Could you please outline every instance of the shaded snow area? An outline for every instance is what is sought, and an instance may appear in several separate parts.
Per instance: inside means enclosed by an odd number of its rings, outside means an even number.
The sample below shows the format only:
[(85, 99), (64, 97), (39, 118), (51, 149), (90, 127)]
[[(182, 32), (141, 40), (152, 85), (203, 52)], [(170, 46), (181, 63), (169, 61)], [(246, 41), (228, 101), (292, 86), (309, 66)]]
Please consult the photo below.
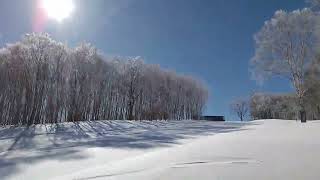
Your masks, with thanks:
[(107, 121), (68, 123), (49, 125), (39, 125), (26, 128), (8, 128), (0, 129), (0, 179), (21, 179), (43, 180), (48, 179), (67, 180), (71, 179), (88, 180), (94, 179), (121, 180), (238, 180), (276, 179), (283, 180), (320, 179), (320, 121), (315, 121), (303, 124), (293, 121), (271, 120), (263, 120), (247, 123), (238, 123), (199, 121)]

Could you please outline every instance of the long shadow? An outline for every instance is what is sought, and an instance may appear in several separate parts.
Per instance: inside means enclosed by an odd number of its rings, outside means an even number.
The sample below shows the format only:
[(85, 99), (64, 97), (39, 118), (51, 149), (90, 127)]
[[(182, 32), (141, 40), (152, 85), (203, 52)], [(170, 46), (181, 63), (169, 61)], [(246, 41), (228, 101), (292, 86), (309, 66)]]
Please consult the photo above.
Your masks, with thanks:
[(74, 159), (88, 158), (86, 154), (81, 154), (81, 148), (86, 147), (95, 147), (129, 149), (146, 149), (162, 147), (168, 147), (179, 143), (181, 139), (190, 138), (194, 138), (201, 135), (211, 135), (219, 133), (228, 133), (238, 131), (247, 130), (250, 126), (259, 124), (250, 124), (228, 123), (219, 123), (204, 121), (157, 121), (153, 122), (145, 121), (95, 121), (93, 122), (83, 122), (71, 123), (51, 124), (34, 126), (27, 128), (16, 128), (0, 129), (0, 145), (4, 141), (9, 141), (12, 143), (0, 149), (0, 177), (3, 179), (19, 171), (18, 165), (25, 163), (32, 164), (45, 159), (67, 160)]
[(34, 135), (35, 137), (35, 126), (29, 126), (31, 127), (27, 127), (20, 132), (14, 139), (13, 143), (9, 146), (5, 153), (6, 155), (14, 150), (21, 148), (25, 148), (27, 147), (32, 148), (34, 145), (33, 141), (32, 143), (33, 137)]

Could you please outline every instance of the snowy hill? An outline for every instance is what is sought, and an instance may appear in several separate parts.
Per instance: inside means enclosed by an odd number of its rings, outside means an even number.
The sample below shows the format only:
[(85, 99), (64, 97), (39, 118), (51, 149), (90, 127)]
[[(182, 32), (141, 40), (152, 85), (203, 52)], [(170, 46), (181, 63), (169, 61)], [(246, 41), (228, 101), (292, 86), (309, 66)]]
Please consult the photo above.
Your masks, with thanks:
[(26, 128), (6, 128), (0, 129), (0, 179), (128, 179), (132, 180), (137, 179), (218, 179), (316, 179), (320, 178), (319, 167), (320, 157), (318, 153), (320, 149), (320, 122), (316, 121), (305, 124), (301, 124), (294, 121), (267, 120), (247, 123), (239, 123), (195, 121), (105, 121), (70, 123), (51, 125), (39, 125)]

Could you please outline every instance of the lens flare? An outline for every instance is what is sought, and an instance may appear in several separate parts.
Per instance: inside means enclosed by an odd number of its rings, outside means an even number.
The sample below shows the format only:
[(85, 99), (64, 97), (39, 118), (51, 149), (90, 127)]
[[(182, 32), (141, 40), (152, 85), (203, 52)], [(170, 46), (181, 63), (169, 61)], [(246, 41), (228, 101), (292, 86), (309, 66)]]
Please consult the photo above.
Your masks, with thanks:
[(57, 21), (60, 22), (67, 18), (71, 15), (74, 10), (74, 5), (73, 0), (42, 0), (41, 6), (48, 17)]

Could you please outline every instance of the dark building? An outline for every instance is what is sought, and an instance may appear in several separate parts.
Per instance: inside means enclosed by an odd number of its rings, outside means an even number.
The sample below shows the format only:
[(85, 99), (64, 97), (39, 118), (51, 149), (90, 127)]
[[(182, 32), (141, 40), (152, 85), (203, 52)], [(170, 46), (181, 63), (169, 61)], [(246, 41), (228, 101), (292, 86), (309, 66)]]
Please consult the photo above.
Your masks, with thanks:
[(201, 118), (202, 120), (215, 121), (220, 121), (224, 122), (225, 121), (225, 117), (223, 116), (202, 116)]

